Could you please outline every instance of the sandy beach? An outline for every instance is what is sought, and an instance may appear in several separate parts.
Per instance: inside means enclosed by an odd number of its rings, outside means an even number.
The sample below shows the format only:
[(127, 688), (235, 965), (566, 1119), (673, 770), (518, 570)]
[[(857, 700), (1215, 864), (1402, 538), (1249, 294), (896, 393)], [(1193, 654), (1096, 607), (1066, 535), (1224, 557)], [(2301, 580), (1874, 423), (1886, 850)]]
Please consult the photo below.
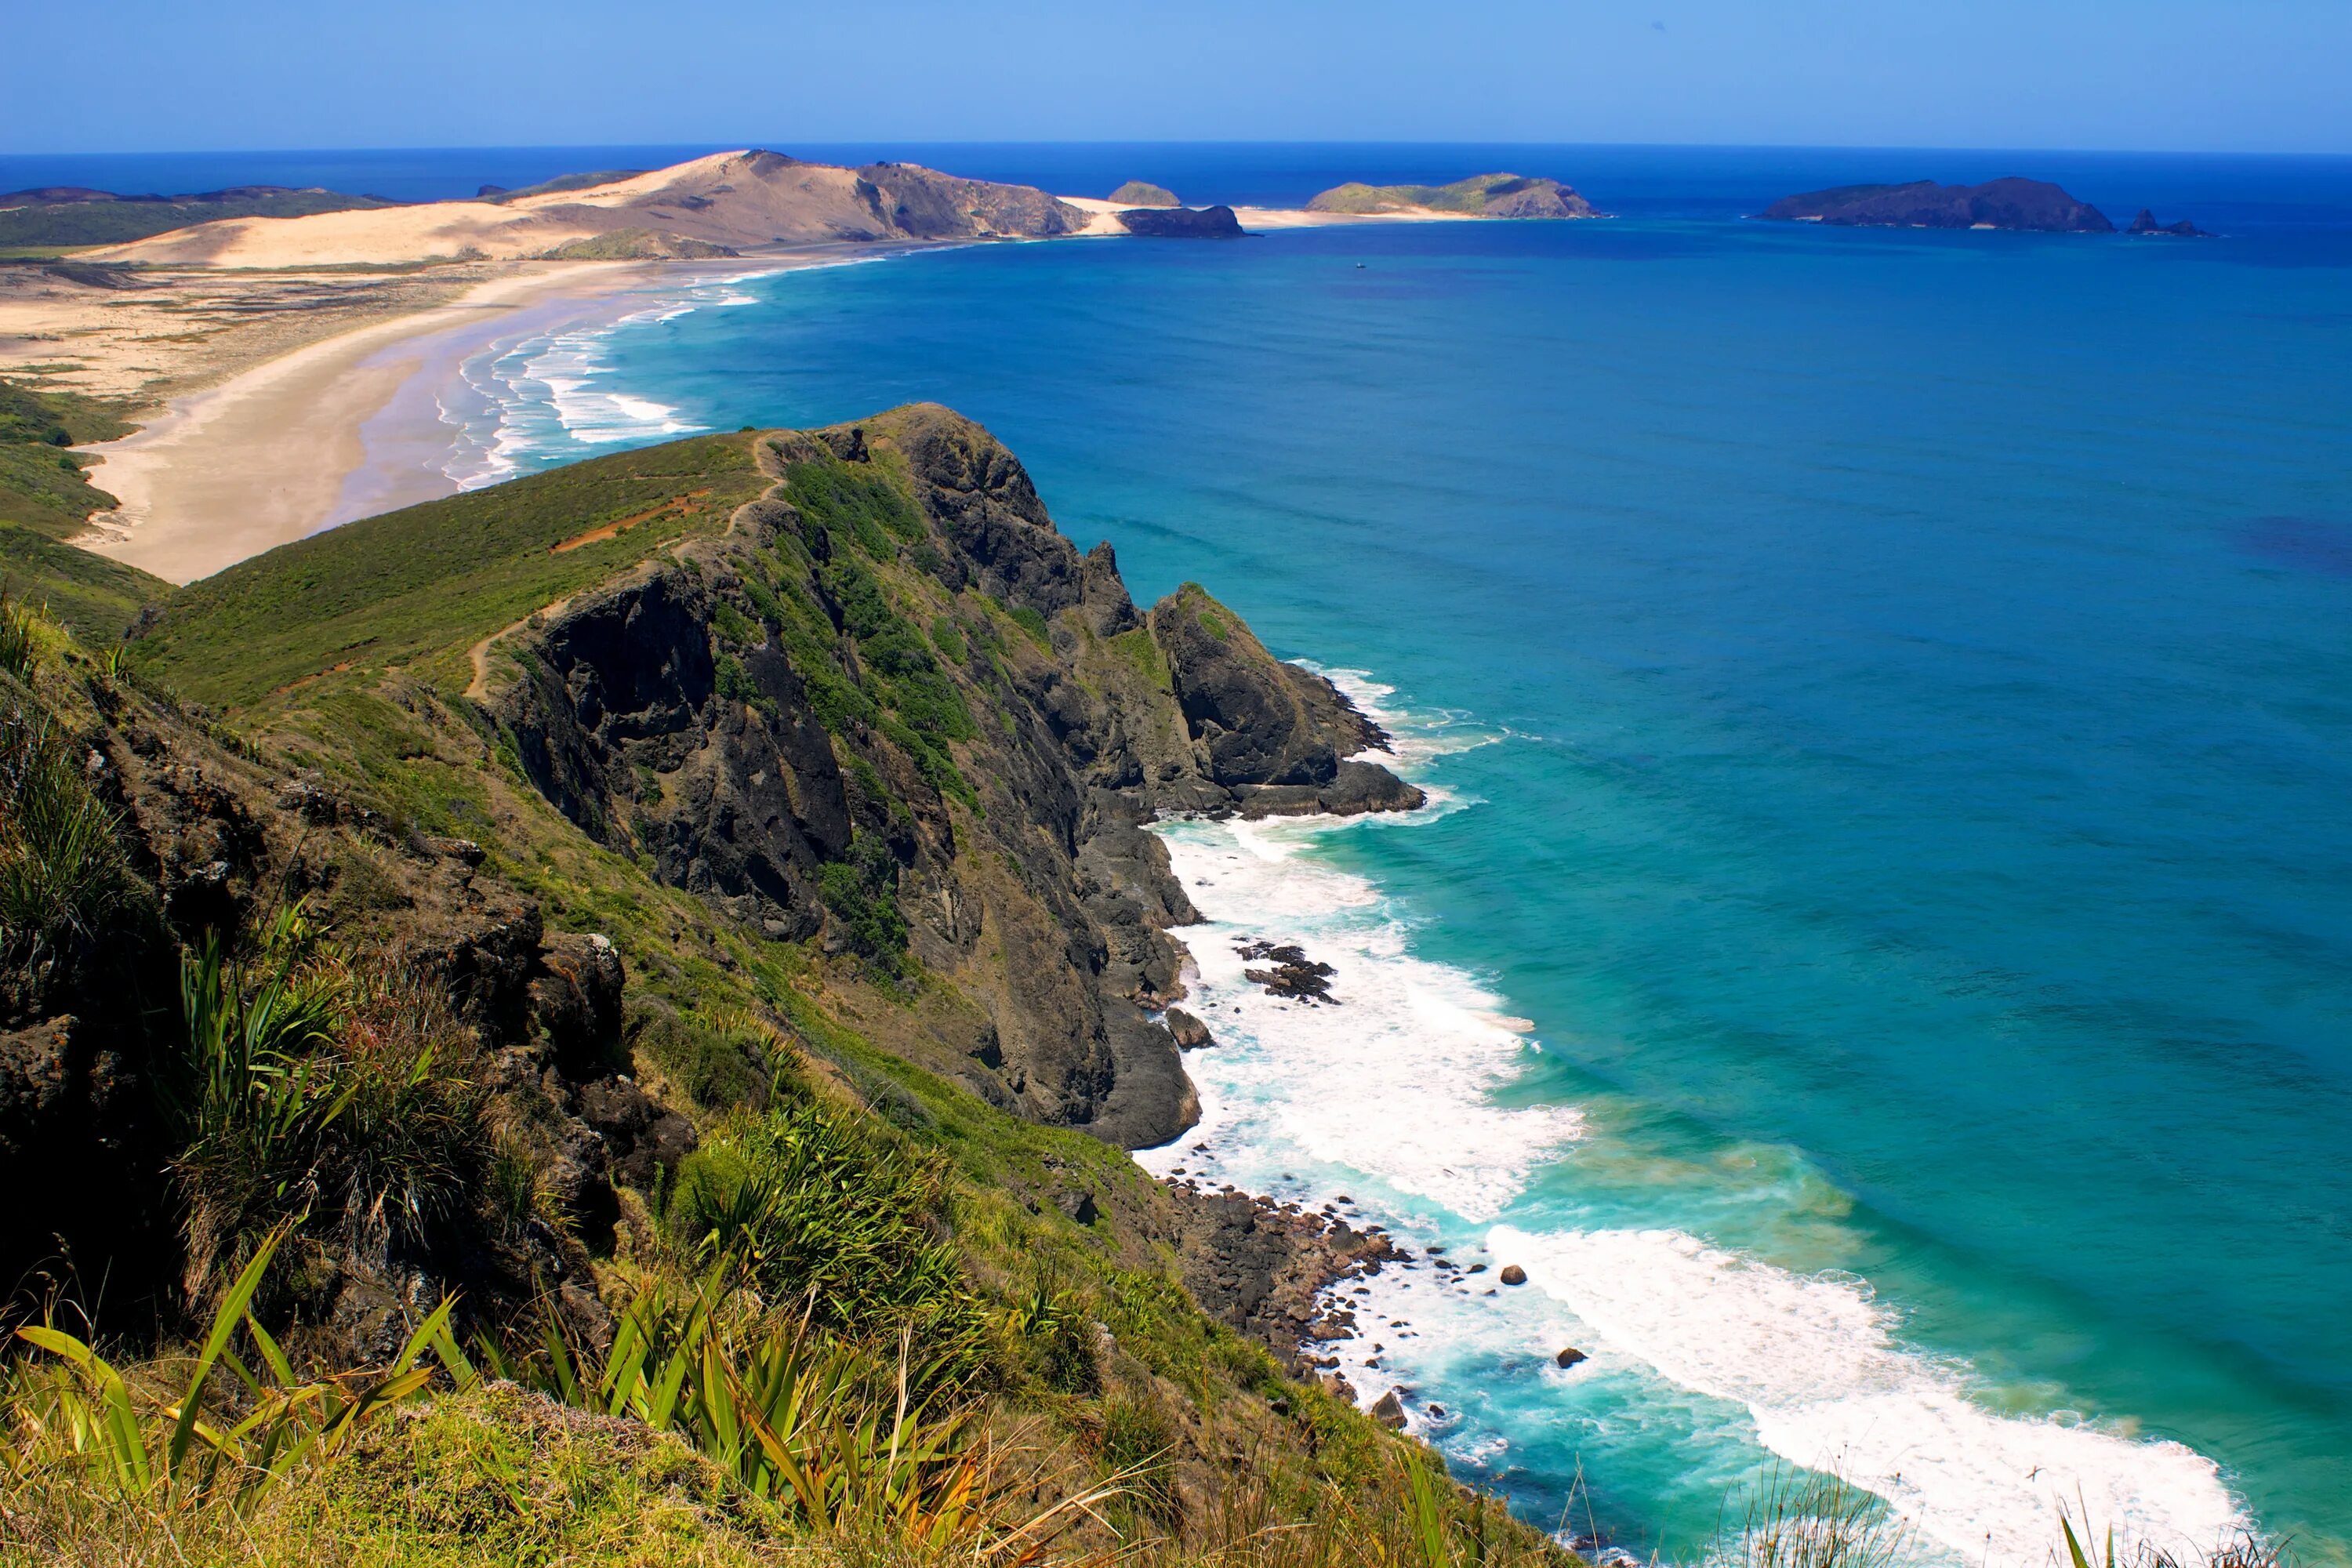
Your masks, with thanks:
[[(178, 584), (191, 581), (335, 523), (454, 492), (439, 464), (450, 443), (430, 383), (454, 374), (464, 357), (502, 334), (555, 328), (594, 316), (636, 288), (712, 272), (711, 264), (625, 262), (520, 263), (449, 300), (305, 344), (205, 389), (174, 397), (131, 437), (83, 448), (100, 460), (90, 479), (121, 502), (73, 542)], [(792, 269), (831, 258), (831, 249), (726, 263), (727, 272)]]

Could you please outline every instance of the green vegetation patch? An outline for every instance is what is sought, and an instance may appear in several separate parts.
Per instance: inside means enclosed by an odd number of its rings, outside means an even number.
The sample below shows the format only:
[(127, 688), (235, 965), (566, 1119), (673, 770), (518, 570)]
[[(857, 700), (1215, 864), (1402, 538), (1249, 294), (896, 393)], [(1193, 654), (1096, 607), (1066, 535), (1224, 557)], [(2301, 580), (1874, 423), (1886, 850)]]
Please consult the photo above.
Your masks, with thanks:
[(702, 437), (596, 459), (345, 525), (244, 562), (180, 592), (161, 626), (139, 642), (142, 656), (187, 695), (215, 703), (244, 704), (344, 664), (398, 665), (437, 652), (452, 656), (433, 673), (463, 685), (463, 650), (559, 598), (596, 584), (682, 536), (722, 531), (732, 510), (765, 488), (744, 436)]
[(886, 844), (870, 835), (856, 838), (845, 859), (825, 863), (819, 870), (820, 895), (851, 948), (893, 974), (900, 970), (909, 931), (897, 899), (898, 867)]
[(5, 587), (45, 608), (86, 645), (96, 647), (119, 641), (146, 605), (159, 602), (173, 591), (170, 583), (133, 567), (62, 542), (47, 534), (15, 522), (0, 521), (0, 561), (5, 561)]
[(379, 208), (400, 205), (383, 198), (345, 195), (323, 190), (255, 187), (247, 192), (209, 194), (202, 196), (31, 202), (0, 210), (0, 247), (80, 247), (123, 244), (204, 222), (239, 217), (286, 217), (336, 211)]
[(679, 1165), (667, 1211), (673, 1234), (714, 1256), (739, 1252), (770, 1288), (818, 1328), (854, 1340), (887, 1345), (908, 1328), (925, 1351), (934, 1377), (961, 1383), (979, 1372), (991, 1344), (987, 1312), (966, 1280), (958, 1253), (934, 1229), (946, 1202), (944, 1162), (906, 1145), (886, 1129), (844, 1108), (803, 1097), (759, 1116), (740, 1115), (728, 1121)]
[[(761, 1546), (777, 1533), (772, 1514), (682, 1441), (637, 1423), (568, 1409), (511, 1385), (488, 1384), (474, 1394), (436, 1398), (371, 1427), (349, 1456), (284, 1494), (258, 1523), (254, 1534), (286, 1548), (278, 1561), (368, 1564), (374, 1568), (436, 1568), (446, 1563), (563, 1564), (592, 1568), (676, 1563), (718, 1568), (774, 1561)], [(308, 1542), (322, 1555), (298, 1549)]]
[(1309, 210), (1371, 215), (1407, 206), (1472, 215), (1484, 214), (1493, 201), (1513, 195), (1537, 183), (1526, 177), (1504, 173), (1474, 176), (1444, 185), (1398, 184), (1379, 186), (1354, 181), (1320, 193), (1309, 202)]
[(90, 513), (113, 508), (116, 499), (89, 483), (85, 470), (95, 459), (66, 448), (75, 444), (114, 439), (131, 430), (111, 405), (73, 395), (41, 392), (0, 381), (0, 564), (5, 587), (20, 598), (42, 605), (87, 645), (117, 640), (142, 606), (170, 593), (170, 584), (143, 572), (61, 542), (82, 531)]

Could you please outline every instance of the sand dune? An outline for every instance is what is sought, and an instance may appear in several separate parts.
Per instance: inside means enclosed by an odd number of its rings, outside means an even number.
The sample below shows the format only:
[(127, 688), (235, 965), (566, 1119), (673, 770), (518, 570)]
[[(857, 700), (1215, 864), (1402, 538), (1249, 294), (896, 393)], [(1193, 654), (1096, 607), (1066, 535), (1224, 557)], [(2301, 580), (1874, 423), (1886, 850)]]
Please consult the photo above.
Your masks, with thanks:
[(475, 199), (297, 217), (223, 219), (91, 254), (89, 259), (175, 266), (290, 268), (329, 265), (406, 265), (449, 258), (510, 259), (550, 256), (568, 245), (625, 233), (641, 233), (653, 244), (686, 241), (738, 251), (821, 242), (1042, 237), (1073, 234), (1087, 228), (1090, 216), (1033, 187), (963, 179), (909, 164), (878, 163), (857, 169), (808, 163), (766, 151), (719, 153), (600, 186), (522, 196), (500, 203)]

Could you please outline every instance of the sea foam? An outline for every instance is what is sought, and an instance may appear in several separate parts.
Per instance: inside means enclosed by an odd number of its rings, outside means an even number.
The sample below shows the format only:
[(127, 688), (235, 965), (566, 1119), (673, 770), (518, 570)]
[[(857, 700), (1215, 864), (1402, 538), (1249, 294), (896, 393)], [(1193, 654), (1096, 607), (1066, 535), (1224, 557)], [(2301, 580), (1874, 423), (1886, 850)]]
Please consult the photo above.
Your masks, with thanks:
[(1590, 1343), (1639, 1361), (1679, 1386), (1745, 1406), (1765, 1447), (1796, 1464), (1832, 1469), (1886, 1498), (1928, 1538), (1976, 1563), (2038, 1563), (2048, 1557), (2060, 1506), (2074, 1506), (2126, 1542), (2208, 1549), (2250, 1526), (2210, 1459), (2174, 1441), (2137, 1439), (2060, 1417), (2001, 1415), (1972, 1400), (1965, 1371), (1901, 1347), (1892, 1315), (1853, 1279), (1797, 1275), (1671, 1230), (1531, 1232), (1500, 1225), (1487, 1232), (1487, 1252), (1524, 1267), (1530, 1286), (1570, 1309)]
[[(1597, 1378), (1639, 1381), (1654, 1408), (1673, 1405), (1714, 1439), (1838, 1472), (1883, 1496), (1911, 1523), (1921, 1559), (2036, 1564), (2047, 1560), (2060, 1500), (2083, 1506), (2126, 1542), (2210, 1546), (2249, 1524), (2211, 1460), (2174, 1441), (2144, 1440), (2061, 1416), (2002, 1415), (1976, 1402), (1966, 1369), (1901, 1345), (1894, 1315), (1854, 1279), (1801, 1276), (1671, 1229), (1548, 1228), (1526, 1191), (1534, 1175), (1573, 1154), (1589, 1130), (1577, 1108), (1496, 1100), (1541, 1049), (1486, 982), (1417, 953), (1412, 918), (1370, 879), (1331, 865), (1318, 848), (1333, 834), (1412, 830), (1471, 803), (1428, 777), (1444, 755), (1507, 738), (1449, 716), (1427, 719), (1388, 708), (1394, 693), (1356, 671), (1327, 671), (1395, 735), (1394, 765), (1432, 793), (1432, 807), (1402, 818), (1169, 822), (1159, 830), (1205, 923), (1185, 929), (1193, 1007), (1218, 1041), (1186, 1059), (1202, 1100), (1202, 1124), (1178, 1144), (1138, 1155), (1149, 1170), (1315, 1204), (1344, 1194), (1415, 1247), (1445, 1241), (1460, 1263), (1481, 1255), (1486, 1272), (1448, 1279), (1424, 1262), (1390, 1268), (1328, 1299), (1357, 1310), (1359, 1337), (1326, 1345), (1366, 1403), (1398, 1383), (1413, 1385), (1412, 1425), (1471, 1467), (1541, 1464), (1533, 1450), (1570, 1441), (1557, 1423), (1483, 1400), (1468, 1382), (1501, 1364), (1540, 1366), (1548, 1398), (1571, 1407)], [(1246, 979), (1237, 944), (1257, 939), (1296, 943), (1333, 968), (1334, 1006), (1276, 999)], [(1567, 1342), (1592, 1358), (1572, 1373), (1545, 1364)], [(1503, 1263), (1527, 1268), (1529, 1289), (1495, 1289)], [(1465, 1403), (1486, 1412), (1485, 1425), (1462, 1419)]]

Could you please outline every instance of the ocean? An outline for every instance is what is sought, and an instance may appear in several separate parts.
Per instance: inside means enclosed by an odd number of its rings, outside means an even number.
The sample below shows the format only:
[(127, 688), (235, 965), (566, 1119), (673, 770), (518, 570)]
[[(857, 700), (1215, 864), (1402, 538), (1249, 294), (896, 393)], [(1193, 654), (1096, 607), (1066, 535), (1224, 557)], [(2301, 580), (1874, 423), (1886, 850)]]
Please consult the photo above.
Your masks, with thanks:
[[(1341, 1359), (1360, 1392), (1405, 1387), (1416, 1430), (1535, 1520), (1646, 1556), (1695, 1556), (1777, 1463), (1837, 1468), (1912, 1520), (1918, 1561), (2042, 1563), (2063, 1501), (2133, 1540), (2203, 1544), (2249, 1525), (2292, 1535), (2306, 1561), (2352, 1562), (2352, 160), (1853, 150), (1215, 146), (856, 148), (1083, 195), (1146, 177), (1192, 201), (1296, 202), (1340, 178), (1442, 179), (1501, 167), (1575, 184), (1610, 221), (1301, 229), (1226, 244), (1128, 241), (971, 247), (765, 277), (720, 266), (468, 357), (446, 384), (447, 472), (468, 484), (689, 429), (828, 423), (919, 398), (980, 418), (1023, 458), (1066, 533), (1111, 541), (1140, 600), (1200, 579), (1283, 654), (1324, 668), (1382, 719), (1433, 807), (1407, 818), (1166, 826), (1196, 902), (1194, 1004), (1220, 1042), (1190, 1057), (1204, 1121), (1149, 1167), (1358, 1212), (1480, 1274), (1392, 1268), (1352, 1298), (1369, 1331)], [(2055, 179), (2123, 223), (2143, 205), (2218, 233), (2202, 241), (1821, 229), (1745, 220), (1774, 196), (1832, 183), (2015, 174)], [(1293, 941), (1337, 968), (1334, 1007), (1276, 1001), (1243, 980), (1236, 942)], [(452, 153), (438, 176), (469, 192), (494, 164)]]

